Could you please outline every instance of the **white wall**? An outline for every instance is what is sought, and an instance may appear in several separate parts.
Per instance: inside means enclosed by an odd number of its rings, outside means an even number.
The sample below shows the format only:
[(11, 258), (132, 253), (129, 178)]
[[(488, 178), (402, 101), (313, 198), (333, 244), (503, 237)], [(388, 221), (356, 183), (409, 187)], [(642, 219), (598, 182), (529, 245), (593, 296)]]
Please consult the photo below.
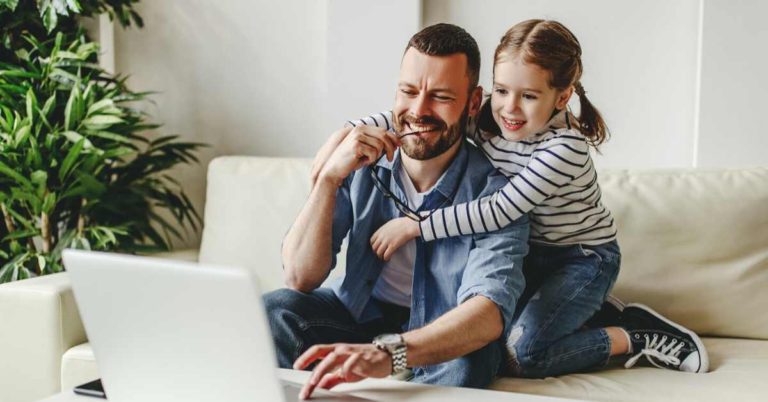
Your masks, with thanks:
[(484, 58), (480, 83), (490, 89), (494, 50), (504, 32), (516, 23), (531, 18), (556, 19), (574, 32), (582, 46), (585, 71), (582, 81), (590, 99), (602, 113), (612, 133), (612, 139), (602, 147), (602, 155), (596, 156), (596, 164), (601, 167), (683, 167), (692, 165), (694, 109), (698, 7), (698, 0), (632, 2), (605, 0), (590, 0), (570, 1), (486, 0), (481, 3), (456, 0), (425, 0), (425, 25), (443, 21), (455, 23), (467, 29), (477, 39)]
[[(215, 155), (311, 156), (327, 135), (345, 120), (391, 107), (401, 55), (409, 37), (424, 25), (442, 21), (461, 25), (477, 38), (483, 57), (481, 84), (490, 85), (493, 49), (504, 32), (515, 23), (530, 18), (554, 18), (571, 28), (583, 44), (585, 69), (583, 81), (590, 98), (603, 113), (614, 136), (597, 159), (598, 167), (625, 168), (768, 165), (764, 152), (767, 137), (760, 134), (761, 94), (768, 92), (767, 56), (760, 50), (768, 35), (762, 20), (768, 8), (761, 0), (725, 2), (715, 0), (641, 1), (583, 0), (579, 1), (467, 0), (229, 0), (222, 2), (195, 0), (144, 1), (137, 6), (146, 23), (145, 29), (114, 30), (115, 70), (130, 75), (129, 83), (133, 89), (160, 91), (148, 112), (165, 125), (161, 133), (178, 133), (186, 140), (207, 142), (213, 146), (202, 152), (202, 165), (180, 169), (177, 174), (195, 203), (203, 208), (205, 166)], [(195, 245), (199, 240), (194, 236), (184, 245)]]
[(768, 14), (768, 3), (757, 0), (743, 0), (731, 1), (705, 0), (703, 9), (702, 66), (701, 73), (700, 122), (698, 147), (696, 153), (698, 167), (768, 166), (768, 133), (764, 119), (768, 118), (768, 56), (765, 50), (768, 40), (768, 26), (765, 21)]

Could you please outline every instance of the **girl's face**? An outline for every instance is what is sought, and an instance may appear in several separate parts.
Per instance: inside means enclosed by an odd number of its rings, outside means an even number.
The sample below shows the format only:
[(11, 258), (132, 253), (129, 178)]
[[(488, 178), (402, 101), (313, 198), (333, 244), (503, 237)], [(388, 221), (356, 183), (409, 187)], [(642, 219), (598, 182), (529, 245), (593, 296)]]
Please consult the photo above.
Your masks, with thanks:
[(504, 138), (510, 141), (520, 141), (543, 130), (550, 119), (555, 109), (564, 109), (573, 91), (572, 86), (563, 91), (559, 91), (549, 85), (550, 72), (534, 64), (527, 64), (519, 57), (511, 57), (502, 53), (494, 67), (494, 80), (491, 98), (491, 108), (494, 119), (500, 128)]

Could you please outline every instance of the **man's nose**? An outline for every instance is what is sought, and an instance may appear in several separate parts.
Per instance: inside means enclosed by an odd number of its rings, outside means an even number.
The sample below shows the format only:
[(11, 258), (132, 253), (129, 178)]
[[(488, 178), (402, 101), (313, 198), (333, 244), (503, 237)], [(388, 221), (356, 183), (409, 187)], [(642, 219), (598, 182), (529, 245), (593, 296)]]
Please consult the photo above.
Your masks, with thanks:
[(412, 103), (410, 109), (410, 113), (414, 116), (420, 117), (421, 116), (430, 115), (430, 111), (429, 100), (426, 95), (421, 94), (415, 98)]

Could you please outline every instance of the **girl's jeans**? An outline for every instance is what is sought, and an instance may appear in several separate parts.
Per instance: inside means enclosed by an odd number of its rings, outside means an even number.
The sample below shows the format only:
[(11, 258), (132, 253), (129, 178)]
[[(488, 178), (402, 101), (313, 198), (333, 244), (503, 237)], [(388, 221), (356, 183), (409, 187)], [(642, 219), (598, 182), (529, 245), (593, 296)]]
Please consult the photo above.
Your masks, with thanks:
[(584, 371), (605, 365), (610, 357), (610, 341), (604, 328), (590, 329), (583, 328), (584, 323), (598, 311), (613, 285), (618, 275), (621, 257), (618, 242), (612, 241), (598, 246), (577, 245), (561, 246), (532, 244), (523, 266), (526, 280), (526, 288), (519, 302), (512, 330), (507, 341), (507, 348), (510, 354), (508, 368), (513, 376), (530, 378), (540, 378)]

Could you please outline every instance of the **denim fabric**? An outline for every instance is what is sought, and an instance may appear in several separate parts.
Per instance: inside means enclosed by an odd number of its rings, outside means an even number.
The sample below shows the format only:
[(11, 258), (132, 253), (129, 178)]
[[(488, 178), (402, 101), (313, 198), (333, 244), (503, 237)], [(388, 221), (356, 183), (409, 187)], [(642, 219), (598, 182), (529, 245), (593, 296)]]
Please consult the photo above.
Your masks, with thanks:
[[(384, 333), (401, 333), (408, 321), (409, 309), (373, 300), (384, 313), (382, 317), (362, 324), (357, 323), (331, 289), (321, 288), (307, 294), (288, 289), (280, 289), (264, 295), (265, 308), (269, 311), (269, 323), (276, 347), (278, 365), (282, 368), (291, 368), (294, 361), (312, 345), (341, 342), (348, 343), (370, 343), (375, 336)], [(465, 356), (441, 364), (413, 369), (413, 382), (451, 386), (486, 387), (499, 371), (503, 362), (503, 342), (499, 340), (490, 344), (479, 350)]]
[(613, 241), (599, 246), (576, 245), (560, 246), (531, 244), (529, 255), (525, 258), (524, 269), (527, 286), (518, 306), (512, 331), (507, 340), (507, 348), (510, 354), (508, 367), (512, 375), (529, 378), (540, 378), (589, 370), (606, 364), (610, 355), (610, 341), (604, 329), (584, 329), (583, 325), (600, 307), (616, 280), (619, 270), (621, 257), (618, 243)]
[[(529, 224), (526, 216), (515, 221), (504, 229), (489, 233), (443, 239), (427, 242), (416, 239), (416, 261), (414, 266), (410, 322), (408, 328), (413, 329), (423, 327), (471, 297), (481, 295), (497, 304), (502, 314), (505, 339), (510, 329), (516, 303), (524, 287), (522, 263), (528, 249)], [(333, 224), (333, 265), (344, 238), (348, 234), (348, 243), (345, 276), (331, 285), (340, 300), (358, 322), (366, 322), (380, 317), (381, 313), (371, 298), (373, 288), (381, 272), (383, 263), (371, 249), (370, 239), (374, 232), (385, 223), (400, 215), (393, 202), (385, 197), (375, 187), (368, 167), (355, 171), (338, 189)], [(432, 190), (426, 195), (419, 211), (465, 202), (492, 194), (507, 182), (506, 177), (498, 173), (479, 150), (468, 142), (463, 142), (457, 155)], [(402, 167), (399, 150), (391, 162), (382, 157), (378, 162), (380, 179), (398, 198), (405, 199), (397, 170)]]
[(289, 289), (279, 289), (264, 295), (265, 308), (268, 312), (268, 320), (275, 343), (279, 368), (291, 368), (295, 360), (312, 345), (341, 342), (346, 343), (370, 343), (376, 335), (387, 333), (401, 333), (408, 319), (409, 309), (379, 302), (379, 307), (388, 312), (386, 316), (361, 324), (355, 320), (330, 288), (321, 288), (307, 294)]
[[(383, 333), (402, 332), (390, 319), (391, 312), (382, 311), (382, 305), (370, 296), (384, 264), (373, 252), (369, 241), (374, 232), (385, 223), (401, 215), (394, 204), (375, 188), (370, 167), (365, 167), (353, 173), (338, 189), (332, 228), (333, 267), (343, 239), (348, 236), (345, 276), (334, 282), (330, 289), (318, 289), (306, 296), (283, 290), (264, 296), (282, 367), (290, 367), (301, 351), (316, 343), (351, 342), (370, 342), (374, 336)], [(528, 250), (529, 224), (527, 215), (496, 232), (424, 242), (417, 238), (410, 315), (405, 330), (421, 328), (473, 296), (480, 295), (494, 302), (500, 309), (504, 327), (502, 341), (509, 332), (516, 304), (524, 288), (522, 261)], [(491, 194), (507, 183), (507, 179), (497, 172), (477, 148), (465, 141), (456, 156), (435, 186), (425, 197), (420, 211), (468, 201)], [(414, 381), (436, 384), (475, 387), (485, 387), (497, 374), (503, 361), (503, 342), (499, 341), (461, 358), (433, 366), (416, 368)], [(401, 168), (399, 150), (391, 162), (382, 157), (378, 162), (379, 177), (398, 198), (405, 199), (397, 169)]]

